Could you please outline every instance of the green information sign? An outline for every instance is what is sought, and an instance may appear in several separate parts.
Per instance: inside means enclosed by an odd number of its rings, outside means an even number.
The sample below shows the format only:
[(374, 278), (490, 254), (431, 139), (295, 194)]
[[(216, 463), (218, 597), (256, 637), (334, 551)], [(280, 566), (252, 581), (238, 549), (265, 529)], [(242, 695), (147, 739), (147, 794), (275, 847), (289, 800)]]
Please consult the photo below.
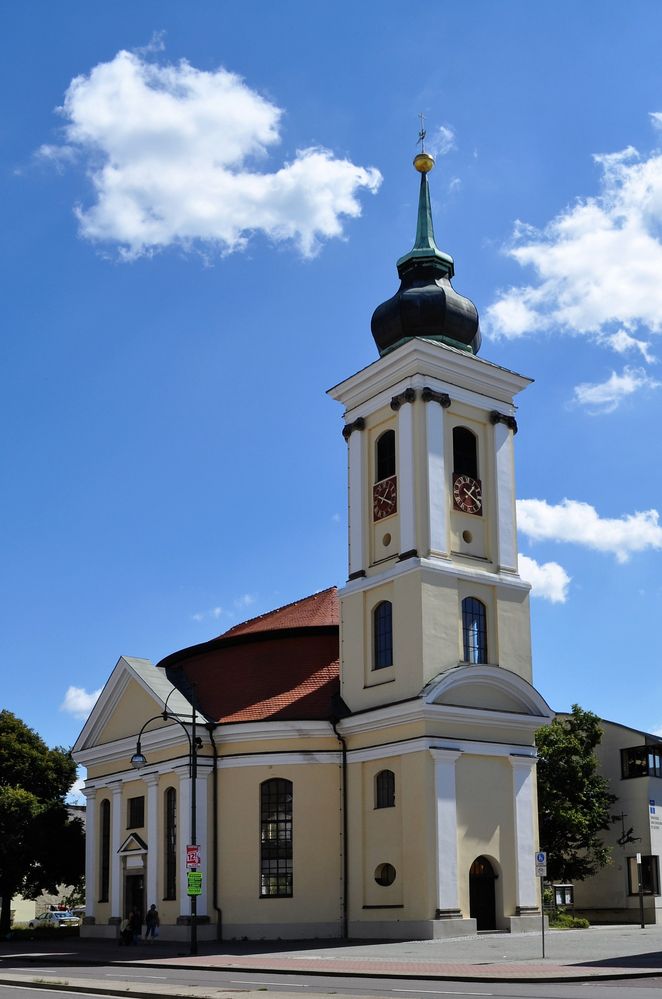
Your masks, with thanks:
[(188, 871), (187, 876), (187, 894), (190, 896), (197, 896), (202, 894), (202, 884), (203, 876), (201, 872)]

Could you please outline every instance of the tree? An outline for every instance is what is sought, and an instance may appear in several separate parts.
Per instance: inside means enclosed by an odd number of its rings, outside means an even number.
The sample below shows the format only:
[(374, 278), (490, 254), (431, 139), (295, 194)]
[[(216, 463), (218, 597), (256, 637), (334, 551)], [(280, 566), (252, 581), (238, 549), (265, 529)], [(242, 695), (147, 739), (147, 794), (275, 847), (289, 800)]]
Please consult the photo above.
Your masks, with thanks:
[(609, 828), (614, 819), (609, 810), (617, 798), (610, 792), (608, 780), (599, 774), (595, 750), (603, 736), (598, 716), (573, 704), (571, 715), (564, 718), (557, 718), (547, 727), (540, 729), (535, 736), (539, 757), (537, 770), (540, 835), (541, 848), (548, 853), (548, 877), (555, 881), (580, 881), (594, 874), (609, 862), (610, 850), (603, 842), (599, 834)]
[(84, 835), (80, 820), (70, 819), (63, 800), (75, 779), (75, 764), (69, 752), (62, 748), (49, 749), (39, 735), (9, 711), (3, 709), (0, 713), (0, 895), (2, 902), (0, 913), (0, 936), (6, 936), (10, 928), (10, 907), (13, 896), (20, 893), (27, 897), (35, 897), (45, 890), (54, 894), (59, 884), (75, 885), (81, 882), (84, 872)]

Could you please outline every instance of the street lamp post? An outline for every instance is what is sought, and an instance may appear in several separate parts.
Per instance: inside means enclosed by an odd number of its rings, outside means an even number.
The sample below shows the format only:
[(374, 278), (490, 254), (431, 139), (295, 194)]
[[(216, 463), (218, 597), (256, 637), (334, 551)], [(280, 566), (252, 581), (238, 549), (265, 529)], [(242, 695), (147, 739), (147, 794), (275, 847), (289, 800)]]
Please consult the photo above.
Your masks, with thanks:
[[(170, 720), (177, 722), (184, 731), (187, 737), (189, 745), (189, 770), (191, 781), (191, 834), (192, 844), (197, 846), (197, 753), (200, 743), (196, 733), (196, 713), (193, 707), (190, 722), (190, 733), (185, 722), (176, 714), (165, 708), (163, 712), (148, 719), (143, 725), (137, 739), (136, 752), (130, 760), (134, 768), (139, 770), (143, 768), (148, 762), (141, 749), (141, 741), (144, 730), (155, 719)], [(190, 923), (190, 955), (194, 956), (198, 954), (197, 933), (197, 895), (193, 893), (190, 897), (191, 908)], [(197, 872), (197, 866), (191, 869)]]

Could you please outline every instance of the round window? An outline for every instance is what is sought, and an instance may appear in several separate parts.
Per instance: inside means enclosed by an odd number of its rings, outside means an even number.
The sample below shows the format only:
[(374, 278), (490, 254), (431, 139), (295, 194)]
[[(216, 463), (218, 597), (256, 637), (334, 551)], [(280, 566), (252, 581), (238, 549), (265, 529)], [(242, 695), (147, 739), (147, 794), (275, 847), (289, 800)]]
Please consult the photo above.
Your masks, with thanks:
[(390, 533), (386, 533), (383, 537), (382, 541), (384, 546), (388, 546), (391, 543), (392, 537)]
[(375, 869), (375, 879), (376, 883), (382, 886), (389, 886), (394, 883), (396, 876), (396, 871), (392, 864), (386, 863), (382, 863)]
[(469, 544), (473, 541), (473, 537), (470, 531), (466, 530), (462, 532), (462, 537), (465, 543)]

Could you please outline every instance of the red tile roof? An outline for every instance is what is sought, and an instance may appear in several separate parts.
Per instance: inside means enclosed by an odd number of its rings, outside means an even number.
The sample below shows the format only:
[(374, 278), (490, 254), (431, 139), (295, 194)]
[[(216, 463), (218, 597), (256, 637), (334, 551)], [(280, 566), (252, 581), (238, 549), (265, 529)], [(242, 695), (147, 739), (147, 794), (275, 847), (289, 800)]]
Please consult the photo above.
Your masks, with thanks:
[(273, 720), (310, 720), (329, 719), (335, 712), (334, 701), (339, 693), (339, 607), (336, 588), (332, 587), (238, 625), (212, 641), (173, 654), (161, 663), (173, 683), (186, 694), (193, 687), (199, 708), (208, 719), (221, 723)]
[(223, 633), (222, 637), (242, 634), (253, 633), (296, 627), (306, 627), (322, 625), (339, 625), (339, 604), (336, 587), (331, 587), (236, 625)]

